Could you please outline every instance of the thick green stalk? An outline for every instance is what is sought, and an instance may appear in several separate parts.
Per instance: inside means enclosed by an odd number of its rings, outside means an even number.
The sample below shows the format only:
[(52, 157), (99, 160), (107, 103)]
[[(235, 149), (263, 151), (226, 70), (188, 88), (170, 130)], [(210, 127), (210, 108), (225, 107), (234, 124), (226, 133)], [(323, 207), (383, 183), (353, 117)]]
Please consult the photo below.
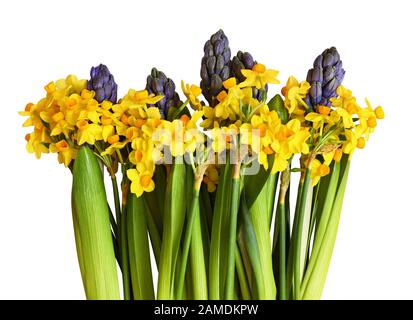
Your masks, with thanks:
[(268, 178), (265, 185), (266, 187), (267, 192), (268, 210), (268, 227), (270, 230), (274, 212), (274, 205), (277, 186), (279, 176), (279, 172), (275, 173), (277, 174), (271, 174)]
[(273, 193), (269, 189), (268, 180), (268, 179), (261, 191), (252, 205), (249, 209), (251, 219), (258, 245), (260, 259), (261, 271), (264, 281), (264, 298), (268, 300), (274, 300), (276, 297), (276, 285), (273, 270), (272, 252), (269, 217), (271, 216), (269, 212), (273, 207), (268, 200), (268, 195)]
[(122, 276), (123, 286), (124, 300), (129, 300), (132, 298), (131, 289), (131, 284), (130, 286), (131, 281), (130, 268), (128, 250), (127, 222), (127, 217), (128, 213), (127, 210), (123, 210), (123, 212), (120, 217), (120, 224), (119, 222), (120, 230), (120, 251), (122, 270)]
[(308, 187), (307, 196), (305, 200), (303, 216), (304, 216), (303, 223), (301, 243), (300, 264), (300, 279), (303, 279), (304, 271), (308, 260), (309, 246), (311, 238), (310, 233), (310, 229), (312, 210), (313, 187), (310, 181), (310, 186)]
[(235, 259), (236, 267), (237, 274), (239, 282), (242, 300), (251, 300), (251, 295), (247, 277), (244, 266), (243, 264), (241, 254), (238, 246), (237, 244), (235, 253), (236, 253)]
[(119, 299), (120, 297), (116, 266), (116, 261), (112, 239), (111, 228), (109, 218), (109, 213), (102, 173), (97, 158), (89, 148), (85, 146), (79, 149), (74, 165), (73, 172), (72, 201), (72, 209), (76, 244), (82, 278), (87, 299)]
[(131, 300), (130, 273), (128, 255), (128, 249), (126, 229), (126, 211), (122, 212), (120, 202), (119, 191), (116, 176), (112, 176), (111, 178), (114, 200), (116, 216), (117, 224), (118, 228), (115, 233), (118, 235), (120, 244), (120, 255), (122, 275), (123, 289), (124, 300)]
[[(301, 197), (303, 189), (303, 185), (304, 179), (300, 179), (298, 187), (295, 210), (294, 214), (293, 225), (289, 247), (288, 251), (287, 268), (287, 290), (289, 297), (293, 295), (292, 288), (293, 290), (293, 267), (295, 247), (298, 221), (298, 217), (296, 213), (298, 209), (298, 205), (301, 201)], [(289, 205), (290, 204), (286, 203), (286, 210), (290, 211)], [(287, 218), (289, 215), (287, 212)]]
[(118, 230), (116, 230), (117, 234), (120, 234), (120, 230), (121, 212), (121, 208), (120, 204), (119, 191), (116, 176), (112, 176), (111, 178), (113, 193), (114, 201), (116, 216), (116, 220), (118, 224)]
[(308, 198), (308, 192), (310, 188), (311, 184), (311, 175), (310, 164), (309, 164), (304, 174), (304, 180), (302, 184), (302, 188), (299, 201), (297, 204), (295, 215), (297, 219), (297, 223), (296, 234), (294, 238), (293, 265), (293, 293), (294, 299), (299, 299), (302, 276), (301, 258), (302, 252), (302, 246), (305, 215), (306, 205)]
[(341, 172), (338, 184), (337, 191), (331, 211), (328, 223), (317, 255), (313, 257), (313, 254), (310, 260), (315, 258), (314, 266), (311, 271), (308, 282), (302, 291), (302, 299), (312, 299), (310, 300), (320, 299), (322, 294), (330, 263), (333, 252), (336, 237), (338, 229), (341, 212), (348, 178), (350, 163), (347, 157), (343, 157)]
[(245, 242), (245, 246), (251, 265), (253, 273), (252, 290), (254, 299), (265, 299), (264, 278), (262, 274), (262, 269), (261, 265), (259, 252), (259, 248), (255, 232), (248, 209), (244, 193), (243, 193), (241, 209), (242, 229), (242, 236)]
[(278, 274), (279, 284), (279, 300), (286, 300), (288, 297), (286, 277), (287, 258), (286, 254), (287, 250), (286, 248), (287, 246), (286, 242), (287, 238), (287, 227), (286, 208), (285, 203), (287, 192), (289, 188), (290, 180), (290, 172), (289, 168), (282, 172), (281, 176), (279, 196), (278, 198), (277, 213), (279, 225), (278, 258), (278, 268), (279, 276)]
[(159, 267), (158, 284), (158, 290), (157, 299), (174, 299), (174, 282), (176, 264), (177, 258), (185, 216), (186, 206), (186, 190), (185, 186), (186, 180), (186, 168), (184, 163), (175, 163), (168, 178), (165, 201), (164, 220), (161, 251)]
[(212, 224), (209, 269), (209, 298), (212, 300), (220, 300), (223, 296), (223, 290), (225, 283), (225, 277), (224, 270), (226, 270), (226, 266), (228, 254), (228, 250), (227, 231), (229, 215), (229, 210), (231, 202), (231, 185), (232, 167), (228, 159), (225, 165), (221, 170), (215, 201), (214, 212)]
[[(209, 272), (209, 267), (210, 240), (212, 225), (212, 218), (213, 212), (209, 195), (205, 184), (201, 184), (200, 195), (200, 212), (202, 232), (202, 237), (205, 263), (206, 273), (208, 276)], [(210, 223), (209, 220), (208, 216), (210, 216)]]
[(133, 296), (135, 300), (153, 300), (155, 296), (154, 292), (150, 256), (147, 226), (145, 210), (146, 211), (145, 199), (142, 196), (138, 198), (135, 194), (130, 194), (128, 198), (127, 209), (127, 231), (129, 252), (130, 268), (133, 292)]
[(162, 236), (163, 221), (164, 209), (165, 197), (166, 181), (165, 168), (161, 165), (157, 165), (154, 174), (153, 179), (155, 183), (155, 190), (149, 193), (144, 192), (144, 197), (146, 201), (145, 201), (150, 210), (149, 212), (151, 216), (151, 219), (154, 223), (157, 229), (158, 235)]
[(161, 237), (159, 233), (159, 231), (154, 220), (153, 216), (150, 211), (151, 211), (149, 207), (146, 203), (146, 200), (145, 202), (147, 210), (145, 210), (148, 229), (152, 247), (154, 256), (156, 263), (156, 264), (159, 269), (159, 264), (161, 248)]
[(229, 237), (228, 257), (227, 270), (225, 290), (225, 299), (229, 300), (234, 298), (235, 269), (235, 258), (237, 227), (237, 220), (239, 207), (240, 197), (240, 163), (236, 163), (234, 166), (234, 171), (232, 179), (232, 186), (231, 199), (230, 214)]
[(191, 273), (192, 277), (193, 299), (198, 300), (208, 300), (208, 284), (206, 267), (203, 244), (202, 228), (201, 223), (200, 212), (199, 207), (195, 214), (195, 218), (193, 227), (191, 245), (190, 250)]
[(210, 195), (205, 184), (201, 184), (200, 195), (200, 200), (201, 208), (203, 213), (203, 219), (207, 222), (205, 225), (207, 229), (209, 235), (212, 228), (213, 212), (213, 208)]
[[(238, 233), (237, 238), (237, 242), (239, 251), (241, 258), (241, 262), (243, 266), (245, 273), (251, 298), (249, 299), (252, 299), (256, 297), (256, 295), (253, 290), (256, 290), (256, 286), (254, 284), (253, 270), (248, 252), (245, 238), (245, 234), (243, 225), (242, 225)], [(240, 205), (243, 205), (242, 201)]]
[(199, 189), (195, 186), (192, 191), (192, 199), (190, 207), (188, 212), (187, 223), (183, 242), (183, 246), (182, 253), (180, 257), (180, 267), (178, 270), (178, 275), (176, 293), (176, 299), (182, 299), (183, 290), (188, 257), (192, 236), (193, 225), (196, 217), (196, 213), (199, 212)]
[[(304, 277), (302, 285), (304, 289), (306, 287), (313, 269), (314, 269), (317, 257), (321, 246), (323, 241), (324, 236), (329, 220), (331, 212), (336, 196), (340, 173), (341, 164), (338, 162), (333, 165), (333, 168), (328, 181), (329, 182), (327, 186), (323, 186), (326, 192), (323, 198), (322, 207), (320, 203), (319, 209), (320, 213), (316, 213), (318, 217), (317, 225), (315, 231), (313, 244), (311, 254), (306, 271)], [(303, 289), (301, 290), (303, 293)]]
[(164, 212), (165, 206), (164, 206), (166, 195), (165, 196), (165, 191), (167, 187), (167, 182), (166, 169), (164, 165), (156, 165), (156, 166), (153, 179), (154, 179), (155, 184), (155, 188), (156, 198), (158, 202), (159, 206), (159, 210), (161, 219), (160, 224), (160, 235), (162, 235), (162, 223), (164, 216)]

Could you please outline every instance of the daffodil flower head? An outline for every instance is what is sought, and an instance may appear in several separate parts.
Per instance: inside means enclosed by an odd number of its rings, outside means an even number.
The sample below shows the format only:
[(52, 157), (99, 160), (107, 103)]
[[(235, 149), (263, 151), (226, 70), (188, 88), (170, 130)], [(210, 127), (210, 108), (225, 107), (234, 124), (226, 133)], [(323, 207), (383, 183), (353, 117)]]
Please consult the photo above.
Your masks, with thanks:
[(194, 110), (201, 110), (203, 106), (201, 102), (198, 98), (201, 94), (203, 90), (199, 87), (193, 84), (192, 85), (186, 84), (182, 80), (181, 83), (182, 90), (184, 94), (189, 100), (189, 102), (191, 106)]
[(300, 84), (294, 76), (290, 76), (287, 81), (286, 85), (282, 88), (281, 92), (285, 98), (285, 105), (291, 116), (299, 106), (303, 106), (308, 107), (304, 101), (305, 97), (306, 97), (311, 86), (307, 81), (302, 81)]
[(143, 169), (142, 171), (138, 169), (131, 169), (127, 170), (127, 176), (131, 182), (130, 188), (131, 192), (135, 194), (138, 198), (139, 197), (144, 193), (142, 192), (151, 192), (155, 189), (155, 184), (152, 178), (153, 174), (154, 173), (149, 170), (147, 170)]
[(242, 75), (246, 78), (239, 86), (242, 88), (245, 87), (255, 87), (259, 89), (265, 88), (265, 85), (268, 83), (276, 84), (280, 83), (277, 77), (279, 71), (270, 69), (266, 69), (265, 64), (255, 64), (251, 70), (245, 69), (241, 70)]
[(212, 164), (207, 167), (203, 179), (203, 183), (207, 185), (207, 191), (211, 193), (215, 191), (217, 187), (219, 179), (219, 168), (216, 164)]

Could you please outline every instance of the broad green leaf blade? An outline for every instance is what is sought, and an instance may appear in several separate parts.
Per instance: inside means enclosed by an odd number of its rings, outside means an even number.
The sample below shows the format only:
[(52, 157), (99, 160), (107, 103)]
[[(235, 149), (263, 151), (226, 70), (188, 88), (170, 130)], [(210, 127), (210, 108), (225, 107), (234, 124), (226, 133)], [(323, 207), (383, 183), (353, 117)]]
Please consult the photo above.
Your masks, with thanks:
[(316, 258), (316, 262), (302, 296), (302, 299), (308, 299), (312, 300), (321, 298), (331, 259), (333, 252), (336, 237), (338, 229), (342, 206), (349, 173), (350, 162), (346, 158), (342, 159), (344, 168), (342, 171), (342, 175), (338, 186), (336, 195), (322, 243), (318, 254)]
[(116, 266), (116, 261), (112, 239), (111, 229), (105, 189), (101, 170), (98, 161), (93, 153), (88, 147), (84, 146), (79, 149), (74, 165), (73, 172), (72, 201), (72, 209), (76, 243), (84, 287), (87, 299), (120, 299), (120, 294)]
[(274, 161), (274, 157), (269, 155), (268, 160), (268, 170), (265, 170), (261, 165), (258, 173), (254, 175), (246, 175), (243, 180), (244, 182), (243, 190), (245, 193), (246, 200), (248, 208), (251, 208), (252, 205), (256, 200), (259, 194), (263, 188), (269, 177), (271, 173), (271, 169)]
[(249, 210), (251, 216), (251, 220), (255, 233), (258, 246), (258, 251), (260, 258), (261, 272), (264, 279), (264, 299), (273, 300), (276, 298), (276, 288), (274, 275), (273, 271), (271, 239), (270, 235), (269, 212), (272, 208), (268, 199), (268, 195), (273, 193), (267, 189), (267, 184), (271, 181), (268, 179), (255, 201), (252, 205)]
[(163, 228), (161, 252), (159, 267), (158, 286), (158, 299), (173, 299), (174, 295), (174, 280), (176, 264), (186, 209), (186, 166), (182, 163), (175, 163), (173, 166), (168, 178), (167, 187), (165, 197), (165, 204)]
[(213, 219), (212, 223), (211, 240), (209, 266), (209, 299), (216, 300), (222, 299), (225, 282), (225, 274), (228, 249), (228, 243), (229, 211), (231, 199), (232, 166), (228, 160), (227, 162), (221, 169), (217, 192), (216, 194)]
[(130, 268), (133, 292), (133, 296), (135, 300), (152, 300), (155, 298), (150, 257), (146, 216), (145, 212), (147, 209), (143, 197), (137, 197), (133, 194), (129, 194), (127, 206), (127, 231)]
[(326, 194), (320, 194), (320, 197), (322, 197), (319, 207), (320, 213), (315, 213), (318, 215), (313, 244), (311, 254), (304, 277), (301, 290), (302, 292), (306, 287), (314, 268), (316, 267), (316, 263), (318, 254), (324, 239), (325, 232), (328, 224), (332, 208), (335, 200), (341, 167), (340, 163), (335, 163), (332, 170), (331, 175), (328, 181), (329, 182), (327, 186), (323, 186), (322, 190), (326, 189)]
[(271, 111), (276, 111), (282, 123), (285, 124), (288, 122), (289, 116), (288, 110), (286, 108), (284, 102), (282, 98), (279, 94), (277, 94), (269, 101), (267, 105)]

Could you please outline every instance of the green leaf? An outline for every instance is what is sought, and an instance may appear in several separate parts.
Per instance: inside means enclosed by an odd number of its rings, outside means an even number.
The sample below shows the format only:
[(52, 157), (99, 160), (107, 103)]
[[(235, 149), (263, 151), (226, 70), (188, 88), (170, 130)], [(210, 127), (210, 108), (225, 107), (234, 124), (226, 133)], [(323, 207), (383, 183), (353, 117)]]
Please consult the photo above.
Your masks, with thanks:
[(324, 184), (321, 187), (324, 192), (319, 195), (320, 204), (318, 206), (318, 212), (314, 213), (317, 215), (317, 223), (315, 231), (313, 244), (310, 258), (304, 277), (302, 285), (302, 291), (306, 287), (314, 268), (316, 267), (316, 263), (318, 254), (323, 242), (324, 236), (329, 222), (331, 211), (335, 200), (339, 179), (341, 163), (334, 163), (332, 171), (329, 176), (328, 180), (320, 181)]
[(255, 232), (254, 227), (252, 223), (250, 214), (246, 203), (245, 194), (242, 197), (242, 204), (240, 209), (241, 221), (241, 225), (242, 231), (240, 235), (245, 245), (246, 252), (248, 256), (252, 269), (252, 275), (253, 279), (252, 283), (253, 299), (265, 299), (264, 282), (265, 280), (263, 276), (259, 251), (259, 246), (257, 240), (257, 236)]
[(315, 265), (309, 277), (308, 283), (303, 289), (302, 299), (320, 299), (322, 294), (330, 263), (334, 247), (336, 237), (338, 229), (342, 206), (349, 173), (350, 162), (347, 157), (343, 157), (341, 161), (342, 163), (341, 176), (338, 185), (337, 191), (331, 211), (329, 219), (319, 251), (317, 256), (314, 257), (315, 261)]
[(175, 163), (168, 178), (167, 187), (165, 197), (164, 224), (163, 229), (161, 253), (159, 266), (158, 285), (158, 299), (173, 299), (174, 295), (174, 281), (177, 257), (179, 248), (185, 215), (186, 207), (186, 168), (184, 163)]
[(101, 170), (98, 161), (92, 151), (88, 147), (84, 146), (79, 149), (74, 165), (73, 172), (72, 199), (72, 210), (76, 244), (82, 278), (87, 299), (119, 299), (120, 296), (114, 249), (112, 238), (106, 194)]
[(271, 111), (276, 111), (282, 123), (285, 124), (287, 123), (289, 118), (289, 114), (287, 109), (284, 104), (284, 100), (282, 98), (279, 94), (277, 94), (269, 101), (267, 105)]
[(259, 194), (263, 188), (265, 184), (271, 173), (271, 169), (273, 165), (274, 160), (274, 156), (268, 156), (268, 170), (265, 170), (261, 165), (258, 173), (254, 175), (246, 175), (243, 180), (244, 182), (243, 191), (244, 189), (247, 205), (249, 209), (256, 200)]
[(232, 166), (228, 160), (221, 169), (219, 181), (215, 201), (214, 212), (212, 224), (210, 252), (209, 267), (209, 298), (213, 300), (223, 299), (223, 292), (225, 284), (225, 276), (228, 253), (228, 239), (229, 217), (229, 210), (231, 203)]
[(127, 205), (127, 230), (130, 268), (133, 292), (133, 296), (135, 300), (153, 300), (155, 297), (154, 293), (152, 273), (150, 255), (146, 217), (145, 211), (147, 210), (143, 197), (137, 197), (133, 194), (129, 194)]
[(269, 188), (276, 187), (274, 186), (270, 176), (255, 201), (249, 209), (252, 224), (256, 237), (258, 248), (258, 253), (260, 257), (261, 273), (264, 279), (263, 285), (264, 295), (264, 299), (273, 300), (276, 298), (276, 288), (273, 270), (272, 255), (272, 250), (270, 232), (270, 220), (269, 222), (270, 211), (274, 209), (268, 198), (272, 196), (273, 192)]

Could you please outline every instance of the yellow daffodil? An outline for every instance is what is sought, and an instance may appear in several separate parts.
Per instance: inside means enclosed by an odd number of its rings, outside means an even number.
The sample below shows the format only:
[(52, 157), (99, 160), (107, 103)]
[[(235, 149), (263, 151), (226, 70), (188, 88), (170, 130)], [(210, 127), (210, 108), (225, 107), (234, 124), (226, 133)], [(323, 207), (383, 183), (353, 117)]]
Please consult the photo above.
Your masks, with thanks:
[(203, 110), (204, 115), (205, 119), (201, 122), (200, 126), (206, 129), (211, 129), (219, 126), (220, 119), (215, 115), (215, 109), (209, 106), (204, 106), (202, 110)]
[(99, 118), (101, 113), (101, 109), (99, 105), (98, 101), (97, 101), (93, 99), (94, 93), (88, 90), (84, 89), (81, 94), (81, 98), (83, 99), (86, 106), (80, 113), (79, 115), (79, 119), (89, 120), (96, 124), (99, 123)]
[(299, 105), (305, 105), (304, 100), (311, 86), (307, 81), (302, 81), (300, 84), (294, 76), (290, 76), (287, 81), (286, 86), (282, 88), (281, 92), (285, 98), (285, 105), (291, 115), (292, 115)]
[(366, 128), (359, 124), (360, 125), (356, 125), (354, 129), (350, 130), (345, 130), (345, 136), (346, 140), (343, 144), (343, 153), (349, 154), (351, 155), (357, 147), (361, 149), (365, 147), (366, 140), (364, 136), (365, 132), (366, 132)]
[(198, 97), (202, 92), (201, 88), (193, 84), (192, 85), (186, 84), (182, 80), (181, 82), (181, 87), (184, 94), (187, 98), (188, 99), (191, 106), (194, 110), (201, 110), (202, 108), (202, 104), (198, 98)]
[(279, 71), (274, 70), (270, 69), (266, 69), (265, 65), (261, 64), (255, 64), (252, 69), (253, 70), (245, 69), (241, 70), (241, 72), (246, 79), (238, 85), (242, 88), (247, 87), (255, 87), (258, 89), (264, 88), (267, 83), (277, 84), (280, 83), (277, 77)]
[(307, 141), (310, 135), (308, 128), (302, 127), (300, 121), (296, 119), (292, 119), (285, 125), (280, 126), (276, 132), (275, 136), (278, 141), (279, 147), (274, 150), (276, 153), (274, 164), (272, 169), (272, 173), (285, 170), (288, 164), (288, 160), (293, 156), (291, 155), (298, 153), (307, 154), (309, 151), (309, 147)]
[(315, 129), (319, 129), (322, 125), (327, 124), (332, 125), (336, 123), (340, 120), (340, 115), (336, 112), (331, 112), (330, 108), (326, 106), (318, 106), (317, 109), (318, 112), (312, 112), (308, 113), (305, 117), (305, 120), (312, 122)]
[(207, 185), (207, 188), (208, 192), (214, 192), (216, 189), (218, 184), (219, 178), (219, 174), (217, 165), (209, 165), (206, 170), (204, 175), (203, 182), (203, 183)]
[(323, 177), (329, 174), (330, 172), (330, 168), (327, 164), (323, 163), (321, 163), (318, 159), (314, 159), (311, 164), (311, 174), (312, 184), (313, 186), (317, 185), (321, 177)]
[(37, 159), (40, 159), (42, 153), (49, 153), (49, 149), (48, 148), (45, 144), (50, 142), (50, 140), (47, 135), (45, 131), (45, 129), (37, 129), (37, 128), (30, 134), (26, 134), (26, 139), (27, 143), (26, 148), (29, 153), (34, 153)]
[(350, 115), (357, 114), (360, 108), (361, 107), (357, 104), (356, 99), (353, 95), (351, 90), (348, 89), (341, 85), (337, 88), (336, 92), (338, 96), (330, 99), (331, 102), (333, 107), (338, 108), (342, 108), (346, 110)]
[(83, 145), (81, 144), (87, 143), (93, 145), (97, 140), (101, 140), (102, 138), (102, 128), (98, 125), (93, 123), (91, 124), (87, 122), (89, 121), (83, 120), (79, 120), (76, 126), (78, 128), (77, 135), (77, 141), (78, 145)]
[(145, 170), (141, 172), (139, 170), (135, 169), (130, 169), (128, 170), (127, 171), (127, 176), (131, 182), (130, 188), (131, 192), (135, 194), (138, 198), (139, 197), (144, 193), (142, 192), (151, 192), (154, 190), (155, 186), (154, 182), (152, 179), (153, 172), (149, 171), (150, 170)]
[(66, 167), (68, 167), (72, 160), (75, 159), (76, 155), (77, 152), (75, 148), (70, 147), (66, 140), (61, 140), (61, 141), (51, 144), (49, 148), (52, 153), (58, 153), (58, 159), (59, 163), (63, 163)]
[(140, 113), (142, 118), (144, 117), (145, 109), (147, 105), (153, 105), (163, 99), (163, 96), (157, 96), (153, 94), (149, 94), (148, 90), (143, 90), (137, 91), (133, 89), (130, 89), (125, 97), (123, 98), (121, 103), (125, 105), (129, 109), (137, 109), (139, 113)]

